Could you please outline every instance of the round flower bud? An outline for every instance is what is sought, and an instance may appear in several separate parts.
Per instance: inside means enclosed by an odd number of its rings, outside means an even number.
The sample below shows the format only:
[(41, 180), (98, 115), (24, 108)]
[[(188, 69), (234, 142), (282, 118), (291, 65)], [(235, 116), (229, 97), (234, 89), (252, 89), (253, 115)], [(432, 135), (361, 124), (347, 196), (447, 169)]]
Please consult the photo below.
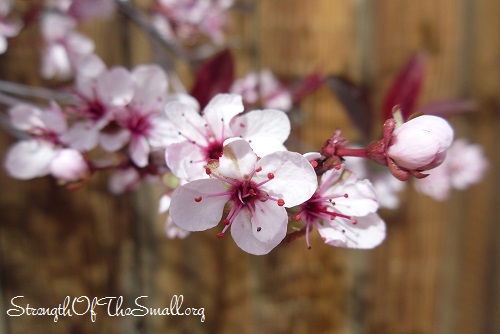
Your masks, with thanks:
[(398, 167), (409, 170), (422, 171), (431, 169), (441, 164), (446, 156), (446, 152), (453, 140), (453, 130), (447, 121), (440, 117), (428, 115), (424, 115), (410, 120), (402, 125), (396, 127), (392, 134), (387, 152), (388, 156), (396, 163)]

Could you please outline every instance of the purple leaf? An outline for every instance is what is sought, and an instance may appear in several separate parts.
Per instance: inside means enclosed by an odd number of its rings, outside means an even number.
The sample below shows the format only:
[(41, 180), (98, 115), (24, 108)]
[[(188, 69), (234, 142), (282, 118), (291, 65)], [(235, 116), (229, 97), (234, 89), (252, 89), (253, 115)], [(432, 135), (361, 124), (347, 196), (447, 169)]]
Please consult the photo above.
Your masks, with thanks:
[(382, 111), (384, 120), (392, 117), (392, 111), (395, 106), (399, 105), (401, 109), (403, 118), (405, 120), (412, 114), (414, 113), (415, 104), (420, 94), (425, 75), (426, 59), (425, 53), (419, 52), (410, 59), (396, 77), (392, 83), (388, 92), (385, 98)]
[(212, 97), (219, 93), (228, 93), (234, 80), (234, 63), (232, 55), (229, 50), (224, 50), (200, 66), (196, 73), (194, 84), (190, 94), (197, 99), (202, 109), (206, 106)]
[(416, 112), (422, 114), (433, 115), (443, 117), (448, 117), (464, 113), (476, 111), (477, 105), (474, 100), (445, 100), (443, 101), (432, 102), (418, 108)]
[(367, 139), (371, 132), (373, 124), (373, 118), (372, 109), (369, 97), (365, 89), (362, 87), (353, 83), (345, 78), (337, 76), (328, 76), (325, 81), (328, 86), (343, 105), (347, 111), (353, 123)]

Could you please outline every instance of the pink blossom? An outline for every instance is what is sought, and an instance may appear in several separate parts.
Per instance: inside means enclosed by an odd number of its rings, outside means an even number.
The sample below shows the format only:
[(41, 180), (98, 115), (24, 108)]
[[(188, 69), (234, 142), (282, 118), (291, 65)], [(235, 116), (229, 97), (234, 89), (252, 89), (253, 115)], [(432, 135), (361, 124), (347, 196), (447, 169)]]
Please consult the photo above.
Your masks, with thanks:
[(50, 163), (60, 149), (62, 144), (60, 140), (61, 135), (65, 132), (67, 127), (65, 117), (57, 104), (53, 103), (50, 108), (43, 110), (33, 106), (25, 104), (21, 104), (14, 107), (9, 110), (9, 114), (11, 121), (13, 127), (26, 132), (32, 135), (30, 139), (18, 142), (11, 146), (7, 152), (4, 163), (6, 170), (12, 177), (20, 179), (29, 179), (47, 175), (50, 171), (49, 167)]
[(437, 116), (424, 115), (410, 120), (396, 127), (392, 135), (387, 152), (388, 156), (400, 167), (409, 170), (424, 171), (435, 167), (442, 163), (446, 155), (446, 151), (450, 146), (453, 140), (453, 130), (447, 121)]
[(116, 195), (121, 194), (127, 191), (135, 190), (139, 187), (141, 178), (139, 172), (134, 168), (125, 168), (127, 169), (122, 169), (114, 172), (109, 179), (108, 183), (108, 187), (111, 193)]
[(153, 16), (153, 23), (163, 37), (170, 40), (176, 39), (185, 40), (192, 40), (198, 37), (199, 34), (207, 35), (215, 44), (221, 45), (224, 42), (223, 29), (227, 23), (227, 10), (233, 5), (233, 0), (158, 0), (155, 12)]
[(80, 59), (90, 54), (94, 51), (94, 44), (92, 40), (76, 31), (76, 21), (70, 17), (61, 13), (49, 12), (43, 15), (41, 19), (41, 32), (46, 44), (42, 56), (42, 61), (41, 74), (43, 78), (48, 79), (56, 77), (63, 80), (68, 79), (73, 75), (75, 63)]
[(467, 140), (459, 139), (452, 144), (444, 161), (441, 165), (429, 171), (429, 176), (423, 179), (416, 180), (415, 185), (417, 190), (439, 201), (446, 200), (453, 188), (463, 190), (481, 181), (485, 175), (486, 170), (488, 167), (488, 161), (484, 154), (482, 147), (476, 144), (470, 144)]
[(286, 150), (283, 144), (290, 132), (290, 123), (286, 114), (277, 110), (257, 110), (238, 116), (244, 109), (241, 96), (233, 94), (219, 94), (213, 98), (205, 108), (202, 115), (190, 104), (178, 102), (172, 102), (165, 106), (165, 112), (175, 128), (175, 133), (170, 135), (171, 144), (166, 147), (166, 160), (167, 164), (174, 174), (183, 179), (192, 180), (206, 177), (204, 173), (204, 165), (211, 159), (218, 159), (222, 153), (222, 147), (225, 140), (232, 137), (241, 137), (248, 140), (252, 148), (260, 157), (273, 152)]
[(73, 149), (61, 149), (55, 156), (51, 161), (49, 168), (52, 175), (56, 178), (63, 181), (72, 182), (85, 179), (89, 176), (90, 172), (89, 167), (87, 162), (80, 152)]
[[(173, 193), (170, 213), (175, 224), (189, 231), (200, 231), (215, 227), (222, 220), (224, 227), (218, 238), (222, 237), (230, 226), (235, 243), (244, 251), (257, 255), (266, 254), (279, 244), (287, 233), (288, 216), (285, 208), (301, 204), (313, 194), (317, 184), (316, 175), (311, 165), (302, 155), (292, 152), (276, 152), (259, 159), (244, 139), (233, 139), (227, 141), (223, 149), (223, 154), (218, 161), (208, 165), (207, 172), (211, 178), (192, 181), (177, 188)], [(225, 215), (225, 206), (229, 212)]]
[(291, 92), (284, 85), (283, 86), (269, 69), (264, 69), (259, 73), (251, 72), (234, 82), (231, 88), (231, 92), (233, 93), (242, 95), (244, 102), (248, 104), (254, 104), (260, 100), (261, 103), (264, 108), (275, 109), (285, 111), (289, 111), (292, 107), (293, 102)]
[(358, 180), (353, 174), (343, 168), (337, 169), (332, 169), (322, 174), (320, 185), (311, 198), (300, 206), (300, 210), (296, 217), (298, 221), (303, 220), (305, 225), (306, 241), (309, 248), (311, 247), (309, 241), (309, 232), (315, 226), (326, 244), (339, 247), (367, 249), (377, 247), (385, 238), (385, 222), (375, 213), (379, 206), (375, 189), (369, 180)]

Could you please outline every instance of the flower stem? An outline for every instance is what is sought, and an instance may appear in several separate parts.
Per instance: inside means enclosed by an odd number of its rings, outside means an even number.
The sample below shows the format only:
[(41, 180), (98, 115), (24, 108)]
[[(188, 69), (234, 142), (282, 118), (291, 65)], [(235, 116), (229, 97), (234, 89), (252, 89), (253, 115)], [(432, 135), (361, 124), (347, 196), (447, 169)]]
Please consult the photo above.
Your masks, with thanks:
[(345, 148), (337, 148), (335, 152), (335, 155), (341, 157), (347, 156), (358, 157), (362, 157), (366, 158), (367, 156), (367, 149), (365, 148), (361, 149)]

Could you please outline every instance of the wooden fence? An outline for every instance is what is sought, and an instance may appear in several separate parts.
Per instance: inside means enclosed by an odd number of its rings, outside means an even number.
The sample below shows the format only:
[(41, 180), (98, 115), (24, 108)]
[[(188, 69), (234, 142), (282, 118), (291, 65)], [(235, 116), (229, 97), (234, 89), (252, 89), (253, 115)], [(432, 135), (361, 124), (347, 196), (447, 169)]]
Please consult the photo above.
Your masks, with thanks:
[[(489, 171), (483, 183), (464, 192), (454, 194), (449, 202), (438, 203), (411, 190), (405, 192), (401, 210), (382, 212), (389, 228), (386, 243), (372, 251), (358, 251), (333, 248), (322, 244), (317, 236), (312, 237), (313, 249), (309, 251), (302, 240), (277, 248), (268, 256), (256, 257), (244, 253), (229, 239), (218, 240), (212, 231), (194, 234), (185, 240), (167, 240), (163, 234), (163, 218), (157, 215), (158, 192), (149, 185), (130, 195), (112, 198), (107, 191), (105, 177), (96, 177), (85, 189), (69, 192), (47, 178), (30, 181), (12, 180), (0, 171), (0, 333), (292, 333), (471, 334), (500, 332), (499, 205), (499, 155), (496, 146), (500, 141), (500, 2), (493, 0), (374, 0), (268, 0), (246, 2), (255, 12), (235, 12), (230, 42), (235, 51), (238, 75), (254, 66), (267, 67), (282, 76), (299, 77), (318, 69), (327, 74), (342, 74), (369, 87), (377, 107), (395, 74), (413, 53), (423, 49), (429, 53), (429, 69), (421, 102), (458, 97), (475, 99), (478, 111), (453, 120), (457, 133), (483, 145), (490, 160)], [(5, 312), (14, 296), (26, 296), (22, 301), (36, 307), (57, 306), (67, 296), (123, 296), (129, 305), (137, 296), (149, 296), (146, 304), (157, 307), (169, 305), (172, 295), (184, 295), (184, 306), (205, 307), (205, 322), (199, 316), (111, 317), (99, 312), (95, 323), (87, 316), (62, 317), (55, 323), (52, 317), (29, 316), (9, 317)], [(131, 65), (151, 61), (148, 40), (138, 28), (119, 15), (110, 23), (94, 23), (85, 27), (85, 32), (95, 38), (98, 52), (110, 66), (118, 64)], [(325, 88), (306, 98), (302, 106), (305, 125), (298, 133), (308, 147), (319, 148), (336, 127), (350, 128), (343, 133), (350, 139), (358, 138), (340, 104)], [(38, 77), (37, 30), (31, 26), (17, 39), (16, 46), (0, 58), (0, 72), (3, 79), (34, 85), (44, 84)], [(13, 139), (2, 133), (0, 152), (4, 152)]]

